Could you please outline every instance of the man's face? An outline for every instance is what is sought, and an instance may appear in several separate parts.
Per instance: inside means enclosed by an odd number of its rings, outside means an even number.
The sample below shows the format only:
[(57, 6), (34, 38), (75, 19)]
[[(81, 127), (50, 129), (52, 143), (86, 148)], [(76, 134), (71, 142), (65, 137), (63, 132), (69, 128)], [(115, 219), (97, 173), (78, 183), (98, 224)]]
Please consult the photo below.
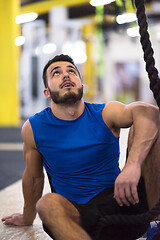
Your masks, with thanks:
[(68, 105), (73, 104), (81, 99), (83, 95), (83, 86), (81, 82), (81, 80), (77, 71), (74, 65), (73, 65), (69, 62), (57, 62), (53, 63), (48, 67), (46, 75), (47, 75), (48, 88), (49, 94), (50, 92), (50, 97), (54, 103), (59, 104)]

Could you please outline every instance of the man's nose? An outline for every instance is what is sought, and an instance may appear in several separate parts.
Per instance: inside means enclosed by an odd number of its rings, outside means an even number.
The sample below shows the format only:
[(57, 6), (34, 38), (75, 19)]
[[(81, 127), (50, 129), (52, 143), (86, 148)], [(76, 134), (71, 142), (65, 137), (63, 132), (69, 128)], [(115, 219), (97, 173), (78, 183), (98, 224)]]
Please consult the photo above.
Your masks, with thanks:
[(64, 72), (63, 76), (63, 80), (68, 79), (70, 79), (68, 72)]

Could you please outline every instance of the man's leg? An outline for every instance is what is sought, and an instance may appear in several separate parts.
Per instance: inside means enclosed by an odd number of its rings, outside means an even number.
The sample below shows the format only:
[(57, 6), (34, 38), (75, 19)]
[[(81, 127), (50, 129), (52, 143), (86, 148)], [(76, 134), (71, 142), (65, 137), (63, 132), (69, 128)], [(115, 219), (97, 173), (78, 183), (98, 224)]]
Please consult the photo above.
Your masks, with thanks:
[(85, 232), (81, 226), (81, 222), (80, 215), (78, 211), (67, 199), (60, 195), (56, 193), (50, 193), (48, 194), (47, 194), (38, 201), (36, 208), (39, 215), (41, 219), (44, 224), (48, 229), (52, 236), (56, 240), (83, 240), (91, 240), (90, 236)]
[[(147, 198), (149, 209), (153, 208), (153, 206), (157, 203), (160, 198), (160, 134), (158, 138), (156, 141), (147, 157), (144, 162), (142, 166), (142, 176), (145, 182), (145, 183)], [(133, 139), (134, 138), (133, 127), (131, 127), (128, 139), (128, 150), (129, 152), (132, 145)]]

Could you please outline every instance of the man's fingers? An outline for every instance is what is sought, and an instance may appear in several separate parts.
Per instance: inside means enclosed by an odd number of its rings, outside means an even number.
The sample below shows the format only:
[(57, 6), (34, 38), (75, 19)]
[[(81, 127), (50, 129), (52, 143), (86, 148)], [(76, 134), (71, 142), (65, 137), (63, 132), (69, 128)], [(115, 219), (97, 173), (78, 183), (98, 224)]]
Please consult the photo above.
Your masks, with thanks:
[(119, 186), (116, 186), (115, 189), (114, 193), (114, 197), (119, 205), (121, 206), (126, 205), (126, 206), (130, 206), (130, 204), (134, 204), (133, 205), (139, 202), (139, 200), (137, 190), (137, 186), (133, 185), (132, 186), (128, 185), (124, 186), (125, 185), (121, 186), (123, 185)]
[(130, 206), (130, 204), (134, 204), (134, 200), (131, 194), (131, 189), (129, 185), (125, 187), (124, 191), (126, 200), (128, 203), (124, 205)]
[(11, 215), (9, 216), (4, 217), (0, 220), (5, 221), (7, 219), (13, 217)]
[(0, 220), (5, 221), (8, 219), (13, 219), (15, 217), (21, 215), (18, 213), (14, 213), (14, 214), (4, 217)]
[(121, 186), (119, 186), (115, 187), (115, 189), (114, 196), (116, 200), (120, 207), (121, 206), (125, 205), (129, 206), (130, 205), (126, 198), (125, 193), (125, 188)]
[[(134, 204), (132, 205), (136, 204), (136, 201), (134, 197), (135, 194), (137, 193), (137, 188), (135, 187), (136, 188), (128, 186), (125, 188), (125, 192), (126, 198), (127, 199), (129, 203)], [(132, 194), (134, 193), (134, 195)]]
[(139, 200), (137, 189), (137, 186), (135, 185), (134, 184), (131, 188), (131, 193), (136, 204), (137, 202), (138, 204)]
[(138, 194), (137, 189), (138, 182), (140, 178), (141, 170), (140, 165), (134, 164), (126, 164), (125, 168), (122, 171), (118, 176), (115, 182), (115, 192), (114, 192), (117, 202), (120, 206), (124, 205), (128, 206), (131, 204), (135, 204), (139, 202)]
[(115, 183), (114, 192), (114, 197), (116, 200), (119, 206), (123, 206), (123, 205), (119, 197), (119, 191), (117, 186)]
[(3, 224), (8, 225), (13, 225), (13, 219), (12, 218), (8, 218), (4, 220), (3, 219)]
[(19, 225), (19, 226), (23, 225), (21, 219), (21, 215), (23, 214), (16, 213), (14, 214), (13, 214), (9, 216), (4, 217), (2, 218), (3, 224), (8, 225), (15, 225), (15, 226)]
[(130, 185), (129, 185), (125, 187), (125, 196), (128, 202), (134, 205), (139, 202), (138, 194), (137, 190), (137, 186), (134, 184)]
[[(123, 202), (121, 200), (119, 191), (120, 187), (119, 189), (119, 184), (115, 183), (114, 192), (114, 197), (116, 200), (119, 206), (123, 206)], [(122, 192), (122, 188), (121, 187), (121, 192)], [(122, 193), (121, 193), (121, 194), (122, 194)]]
[(124, 187), (119, 188), (119, 196), (121, 203), (122, 201), (122, 205), (124, 205), (129, 206), (130, 204), (126, 195), (126, 191), (127, 192), (129, 193), (129, 189), (127, 185), (126, 187), (122, 186)]

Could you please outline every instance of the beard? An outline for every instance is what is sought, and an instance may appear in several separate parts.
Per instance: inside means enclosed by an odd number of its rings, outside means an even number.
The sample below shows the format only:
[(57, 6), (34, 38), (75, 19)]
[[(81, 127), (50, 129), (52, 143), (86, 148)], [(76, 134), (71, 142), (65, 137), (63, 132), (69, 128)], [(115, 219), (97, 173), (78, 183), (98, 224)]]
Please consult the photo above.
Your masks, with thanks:
[(79, 88), (78, 87), (78, 91), (77, 93), (73, 92), (71, 92), (68, 88), (68, 92), (65, 93), (64, 96), (60, 96), (59, 91), (50, 91), (52, 90), (48, 87), (50, 94), (52, 100), (55, 104), (66, 105), (66, 106), (74, 104), (82, 99), (83, 93), (83, 86)]

